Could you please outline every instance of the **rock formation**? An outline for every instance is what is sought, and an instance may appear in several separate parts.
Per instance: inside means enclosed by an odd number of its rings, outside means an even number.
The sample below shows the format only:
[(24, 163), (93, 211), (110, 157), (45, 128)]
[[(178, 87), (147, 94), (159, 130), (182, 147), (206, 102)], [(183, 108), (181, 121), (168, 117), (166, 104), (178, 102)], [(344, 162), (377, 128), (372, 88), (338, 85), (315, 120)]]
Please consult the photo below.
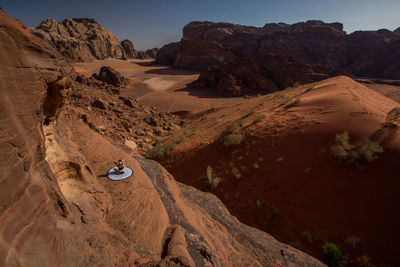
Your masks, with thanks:
[(130, 58), (136, 58), (138, 57), (138, 53), (135, 48), (133, 43), (129, 40), (123, 40), (122, 42), (121, 40), (121, 45), (124, 50), (127, 57)]
[(87, 18), (73, 18), (71, 19), (66, 19), (61, 22), (58, 22), (53, 19), (44, 20), (37, 28), (31, 30), (34, 34), (48, 41), (63, 55), (73, 61), (90, 61), (96, 59), (102, 59), (110, 57), (115, 58), (124, 58), (128, 56), (115, 35), (99, 24), (96, 20)]
[(232, 61), (236, 58), (257, 57), (265, 55), (284, 55), (300, 62), (313, 65), (317, 64), (326, 67), (349, 72), (354, 75), (396, 79), (400, 79), (400, 50), (399, 46), (400, 36), (395, 32), (384, 30), (361, 32), (357, 32), (347, 35), (341, 23), (325, 23), (321, 21), (308, 21), (290, 25), (282, 23), (277, 24), (273, 23), (260, 28), (237, 25), (226, 23), (200, 22), (192, 22), (184, 27), (182, 42), (172, 43), (161, 48), (156, 59), (156, 63), (171, 65), (175, 67), (202, 71), (213, 65), (217, 65), (228, 61)]
[(205, 71), (201, 72), (199, 79), (192, 84), (198, 87), (210, 87), (216, 89), (218, 93), (227, 96), (234, 96), (253, 95), (270, 93), (275, 91), (284, 89), (298, 83), (303, 84), (322, 80), (340, 73), (330, 68), (308, 64), (294, 60), (284, 55), (268, 55), (264, 56), (245, 58), (238, 58), (233, 61), (210, 67)]
[(149, 49), (145, 51), (142, 51), (138, 52), (138, 54), (137, 58), (142, 59), (155, 59), (157, 54), (159, 50), (159, 48), (151, 48), (153, 49)]
[[(26, 27), (0, 10), (0, 92), (1, 119), (0, 144), (1, 174), (0, 215), (0, 265), (11, 266), (90, 266), (94, 265), (191, 266), (228, 266), (232, 265), (273, 266), (324, 266), (319, 261), (291, 247), (281, 243), (265, 233), (242, 224), (228, 212), (224, 205), (213, 195), (176, 182), (170, 174), (157, 163), (138, 156), (123, 143), (108, 136), (106, 127), (94, 126), (97, 121), (107, 122), (114, 129), (120, 127), (127, 133), (138, 124), (141, 117), (134, 117), (139, 112), (145, 112), (131, 100), (122, 99), (107, 92), (72, 81), (75, 75), (66, 60), (46, 42), (27, 31)], [(134, 177), (118, 182), (110, 182), (104, 175), (117, 158), (125, 158), (134, 172)], [(94, 53), (99, 56), (118, 55), (122, 50), (105, 49), (100, 43)], [(102, 108), (89, 106), (94, 97), (103, 102)], [(83, 25), (75, 21), (69, 21), (76, 24), (71, 29), (71, 36)], [(72, 53), (74, 49), (61, 42), (65, 54)], [(91, 46), (87, 42), (79, 40), (76, 44), (83, 49)], [(147, 115), (163, 117), (169, 116), (152, 110)], [(93, 54), (81, 54), (80, 57), (89, 59)], [(105, 36), (93, 36), (95, 41)]]
[(128, 80), (124, 77), (117, 71), (110, 67), (105, 66), (104, 65), (96, 76), (94, 73), (94, 77), (99, 80), (105, 83), (118, 87), (125, 85), (128, 83)]

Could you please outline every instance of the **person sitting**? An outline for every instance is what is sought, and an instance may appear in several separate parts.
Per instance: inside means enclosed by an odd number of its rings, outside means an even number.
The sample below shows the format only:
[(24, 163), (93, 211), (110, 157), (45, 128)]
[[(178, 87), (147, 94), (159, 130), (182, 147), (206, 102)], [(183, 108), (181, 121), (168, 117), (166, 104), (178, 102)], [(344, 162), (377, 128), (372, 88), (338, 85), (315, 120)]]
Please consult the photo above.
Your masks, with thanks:
[(125, 159), (121, 159), (123, 160), (119, 160), (115, 162), (116, 166), (116, 167), (113, 168), (116, 173), (119, 174), (123, 174), (125, 171)]

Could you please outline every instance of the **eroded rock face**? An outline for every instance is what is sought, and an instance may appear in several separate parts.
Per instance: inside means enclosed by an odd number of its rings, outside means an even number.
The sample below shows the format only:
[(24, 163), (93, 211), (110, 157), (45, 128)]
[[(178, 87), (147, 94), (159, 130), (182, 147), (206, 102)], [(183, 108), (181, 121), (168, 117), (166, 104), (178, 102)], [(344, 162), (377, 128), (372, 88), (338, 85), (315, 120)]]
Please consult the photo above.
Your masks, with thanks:
[(210, 87), (215, 89), (219, 93), (226, 96), (236, 96), (265, 94), (286, 88), (298, 83), (302, 84), (322, 80), (334, 75), (341, 74), (330, 68), (319, 66), (315, 66), (297, 61), (283, 55), (269, 55), (264, 56), (245, 58), (238, 58), (233, 61), (210, 67), (205, 71), (201, 72), (199, 79), (192, 84), (198, 87)]
[(121, 40), (121, 45), (124, 50), (126, 54), (127, 58), (136, 58), (138, 57), (138, 53), (135, 48), (133, 43), (129, 40), (123, 40), (122, 42)]
[(138, 52), (138, 57), (136, 58), (143, 59), (155, 59), (159, 50), (159, 48), (151, 48), (153, 49), (149, 49), (145, 51), (142, 51)]
[(173, 65), (175, 61), (175, 59), (178, 53), (182, 48), (183, 46), (181, 42), (174, 42), (176, 43), (171, 43), (164, 46), (158, 51), (155, 62), (156, 64), (165, 65)]
[[(135, 107), (141, 107), (131, 99), (128, 107), (125, 100), (94, 88), (77, 83), (64, 83), (60, 77), (71, 77), (75, 75), (66, 60), (46, 42), (27, 31), (26, 27), (0, 10), (0, 89), (1, 122), (3, 126), (0, 135), (1, 182), (0, 193), (0, 266), (67, 266), (120, 265), (169, 266), (177, 264), (188, 266), (244, 266), (325, 266), (317, 260), (291, 247), (279, 242), (265, 233), (242, 224), (230, 214), (220, 200), (213, 195), (176, 182), (170, 174), (156, 162), (135, 155), (120, 141), (108, 138), (106, 127), (95, 127), (89, 122), (109, 118), (113, 128), (125, 127), (127, 133), (136, 123), (136, 113), (145, 111)], [(133, 169), (134, 177), (118, 182), (110, 181), (104, 176), (117, 158), (127, 158), (126, 164)], [(101, 96), (103, 102), (107, 101), (106, 109), (89, 108), (92, 99)], [(152, 110), (151, 114), (160, 122), (165, 121), (166, 115)], [(66, 92), (47, 95), (49, 83), (55, 87), (51, 90), (62, 90)], [(129, 114), (124, 116), (124, 109), (129, 109)], [(44, 98), (49, 98), (44, 109)]]
[(91, 61), (95, 59), (114, 58), (122, 58), (129, 57), (121, 45), (117, 37), (108, 30), (99, 24), (96, 20), (87, 18), (73, 18), (71, 19), (66, 19), (61, 22), (58, 22), (53, 19), (44, 20), (37, 28), (31, 30), (34, 34), (48, 41), (63, 55), (73, 61)]
[(355, 75), (365, 77), (396, 79), (400, 79), (400, 35), (388, 30), (383, 29), (376, 31), (357, 31), (347, 36), (347, 47), (349, 55), (348, 64), (346, 67), (349, 71)]
[[(166, 64), (181, 68), (193, 69), (201, 71), (213, 65), (229, 61), (236, 57), (256, 57), (270, 54), (287, 56), (306, 64), (315, 64), (346, 71), (354, 75), (369, 76), (385, 78), (400, 79), (399, 69), (400, 37), (397, 30), (393, 32), (386, 30), (382, 30), (366, 32), (356, 32), (348, 35), (343, 30), (343, 25), (339, 23), (326, 23), (316, 20), (293, 24), (275, 23), (267, 24), (261, 28), (251, 27), (224, 23), (202, 22), (191, 22), (183, 28), (183, 37), (181, 42), (168, 45), (161, 49), (156, 61), (160, 64)], [(220, 54), (221, 58), (209, 55)], [(215, 49), (218, 45), (220, 49)]]

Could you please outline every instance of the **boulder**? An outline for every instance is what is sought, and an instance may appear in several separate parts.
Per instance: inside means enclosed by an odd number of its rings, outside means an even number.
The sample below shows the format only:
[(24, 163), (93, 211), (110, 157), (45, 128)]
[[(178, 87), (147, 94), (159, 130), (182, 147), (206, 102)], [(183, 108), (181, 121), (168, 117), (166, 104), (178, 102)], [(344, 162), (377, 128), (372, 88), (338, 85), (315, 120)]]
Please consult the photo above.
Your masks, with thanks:
[(128, 83), (128, 80), (124, 77), (117, 71), (110, 67), (104, 66), (103, 67), (102, 66), (98, 75), (96, 75), (96, 77), (97, 79), (111, 85), (118, 87), (125, 85)]

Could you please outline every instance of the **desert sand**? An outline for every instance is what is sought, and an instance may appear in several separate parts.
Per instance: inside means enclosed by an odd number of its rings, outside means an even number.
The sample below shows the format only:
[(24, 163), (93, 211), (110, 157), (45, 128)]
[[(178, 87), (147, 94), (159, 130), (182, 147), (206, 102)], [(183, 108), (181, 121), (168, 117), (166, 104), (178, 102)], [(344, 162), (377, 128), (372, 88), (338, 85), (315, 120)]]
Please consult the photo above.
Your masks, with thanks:
[(204, 110), (224, 104), (231, 104), (240, 102), (242, 98), (226, 98), (219, 96), (210, 89), (194, 88), (187, 86), (199, 77), (199, 73), (197, 72), (176, 69), (164, 66), (157, 66), (153, 64), (151, 60), (142, 60), (134, 59), (125, 61), (116, 59), (109, 59), (105, 60), (83, 63), (77, 63), (73, 66), (77, 72), (88, 77), (94, 73), (98, 73), (101, 66), (109, 66), (113, 68), (131, 81), (130, 85), (120, 91), (123, 96), (135, 98), (139, 103), (153, 106), (161, 110), (170, 112), (189, 111), (197, 111)]
[[(397, 128), (386, 127), (385, 122), (388, 112), (400, 104), (345, 76), (339, 76), (328, 80), (252, 99), (242, 103), (211, 111), (196, 119), (182, 132), (178, 132), (175, 136), (184, 135), (182, 143), (162, 164), (180, 181), (216, 194), (238, 218), (251, 225), (269, 232), (279, 239), (303, 249), (312, 255), (321, 258), (321, 244), (325, 239), (337, 243), (347, 253), (354, 264), (357, 258), (368, 257), (373, 263), (394, 265), (397, 261), (396, 252), (397, 238), (400, 234), (395, 222), (400, 218), (394, 211), (400, 208), (397, 198), (400, 185), (396, 163), (400, 156), (400, 135)], [(330, 148), (334, 143), (335, 135), (348, 130), (353, 144), (369, 138), (382, 144), (385, 152), (379, 155), (377, 161), (357, 166), (340, 163), (330, 154)], [(236, 147), (226, 148), (220, 142), (219, 137), (226, 126), (240, 118), (243, 122), (244, 141)], [(223, 180), (214, 190), (207, 183), (205, 177), (207, 166), (211, 166)], [(361, 240), (357, 248), (350, 247), (343, 241), (350, 236), (356, 236)], [(313, 242), (308, 242), (304, 236), (305, 231), (311, 233)], [(261, 208), (256, 203), (263, 203)], [(241, 177), (234, 176), (239, 172)]]

